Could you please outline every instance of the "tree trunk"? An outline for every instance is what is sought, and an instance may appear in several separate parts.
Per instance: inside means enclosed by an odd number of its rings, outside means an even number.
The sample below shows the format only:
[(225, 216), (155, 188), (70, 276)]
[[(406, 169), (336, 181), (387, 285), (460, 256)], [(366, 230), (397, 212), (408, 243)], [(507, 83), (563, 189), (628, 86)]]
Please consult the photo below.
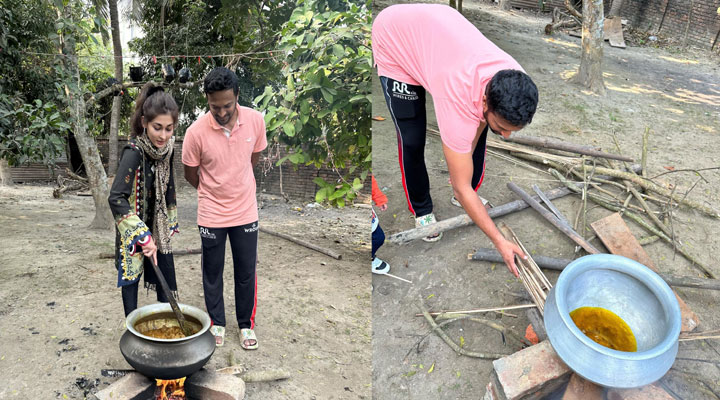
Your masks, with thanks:
[(120, 96), (115, 96), (113, 99), (109, 134), (108, 141), (108, 175), (114, 176), (116, 173), (118, 162), (118, 131), (122, 99)]
[(609, 11), (608, 17), (619, 17), (620, 15), (620, 11), (622, 7), (624, 0), (613, 0), (611, 4), (611, 7)]
[[(122, 96), (113, 97), (109, 137), (108, 175), (115, 175), (118, 163), (118, 128), (121, 111)], [(115, 79), (120, 83), (122, 83), (123, 68), (122, 49), (120, 34), (117, 0), (108, 0), (109, 11), (111, 26), (111, 33), (113, 45), (115, 72)]]
[(0, 186), (12, 186), (13, 184), (12, 174), (8, 162), (4, 158), (0, 158)]
[(603, 58), (603, 27), (604, 17), (602, 0), (583, 0), (582, 48), (581, 63), (577, 74), (574, 81), (589, 89), (593, 92), (601, 95), (605, 93), (602, 64)]
[[(95, 140), (86, 129), (85, 104), (80, 84), (80, 76), (74, 44), (76, 40), (66, 40), (61, 36), (62, 53), (66, 56), (62, 57), (65, 68), (74, 82), (66, 82), (65, 91), (68, 98), (68, 104), (72, 118), (72, 127), (86, 171), (95, 206), (95, 216), (89, 227), (93, 229), (110, 229), (114, 223), (108, 202), (109, 188), (108, 181)], [(70, 19), (72, 17), (67, 6), (65, 16)]]

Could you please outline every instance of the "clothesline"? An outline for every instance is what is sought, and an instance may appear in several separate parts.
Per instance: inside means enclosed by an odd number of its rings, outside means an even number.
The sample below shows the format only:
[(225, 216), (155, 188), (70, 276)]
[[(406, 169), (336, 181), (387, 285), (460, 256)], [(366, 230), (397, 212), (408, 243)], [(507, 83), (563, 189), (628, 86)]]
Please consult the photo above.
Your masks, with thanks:
[[(282, 52), (275, 50), (268, 50), (266, 51), (261, 51), (241, 53), (223, 54), (212, 54), (188, 55), (184, 54), (178, 55), (162, 55), (122, 56), (123, 59), (136, 60), (136, 59), (151, 58), (155, 62), (159, 59), (170, 59), (181, 58), (198, 59), (198, 61), (203, 58), (232, 57), (237, 57), (264, 54), (269, 54), (272, 58), (274, 53), (281, 53), (277, 56), (281, 56)], [(49, 53), (25, 51), (18, 51), (22, 54), (46, 56), (51, 56), (70, 57), (69, 55), (58, 53)], [(75, 55), (75, 57), (81, 58), (114, 59), (115, 55)]]

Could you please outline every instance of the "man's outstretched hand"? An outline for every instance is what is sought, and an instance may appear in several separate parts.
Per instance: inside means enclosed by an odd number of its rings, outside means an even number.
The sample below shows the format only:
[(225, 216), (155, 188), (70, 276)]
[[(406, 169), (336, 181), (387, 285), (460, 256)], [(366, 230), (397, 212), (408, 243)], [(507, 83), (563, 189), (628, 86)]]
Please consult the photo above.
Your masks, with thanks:
[(515, 244), (503, 238), (499, 243), (495, 244), (496, 248), (501, 255), (506, 265), (512, 274), (517, 277), (519, 277), (517, 267), (515, 263), (515, 254), (524, 259), (527, 259), (527, 255)]

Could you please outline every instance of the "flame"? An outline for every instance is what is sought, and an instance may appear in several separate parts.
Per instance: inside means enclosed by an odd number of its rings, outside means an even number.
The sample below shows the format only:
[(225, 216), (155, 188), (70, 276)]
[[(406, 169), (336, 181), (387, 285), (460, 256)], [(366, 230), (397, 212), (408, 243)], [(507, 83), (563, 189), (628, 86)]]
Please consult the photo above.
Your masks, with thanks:
[[(157, 387), (161, 388), (160, 392), (157, 396), (157, 400), (168, 400), (174, 397), (177, 398), (185, 398), (184, 384), (186, 377), (174, 380), (166, 380), (156, 379)], [(170, 398), (168, 398), (168, 393), (169, 391)]]

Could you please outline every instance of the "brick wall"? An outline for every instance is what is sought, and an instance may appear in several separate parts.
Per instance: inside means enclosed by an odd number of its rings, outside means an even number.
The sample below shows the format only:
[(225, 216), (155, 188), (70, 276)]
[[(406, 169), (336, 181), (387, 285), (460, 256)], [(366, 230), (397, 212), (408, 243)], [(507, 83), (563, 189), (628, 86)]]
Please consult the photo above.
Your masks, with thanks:
[[(335, 182), (338, 178), (338, 174), (331, 168), (319, 168), (301, 165), (296, 168), (288, 161), (281, 166), (274, 166), (278, 158), (276, 153), (274, 158), (264, 169), (261, 161), (254, 170), (258, 193), (273, 194), (279, 196), (283, 193), (292, 199), (308, 201), (314, 201), (316, 191), (319, 187), (312, 181), (317, 177), (321, 177), (328, 182)], [(183, 165), (181, 160), (182, 144), (182, 138), (177, 138), (175, 145), (175, 155), (173, 164), (175, 169), (176, 179), (176, 184), (180, 186), (188, 185), (183, 176)], [(98, 147), (104, 164), (107, 169), (108, 145), (107, 139), (97, 139)], [(361, 192), (370, 195), (370, 184), (369, 180)], [(287, 153), (285, 148), (281, 145), (279, 157), (284, 157)], [(127, 141), (122, 138), (118, 143), (121, 150)], [(262, 155), (267, 155), (267, 149)]]
[(681, 45), (690, 45), (705, 49), (720, 50), (720, 41), (717, 34), (720, 30), (720, 15), (716, 12), (720, 6), (720, 0), (625, 0), (621, 12), (622, 17), (628, 19), (629, 24), (636, 29), (656, 33), (668, 38)]
[[(720, 31), (720, 15), (716, 12), (720, 6), (720, 0), (624, 0), (620, 14), (623, 19), (627, 19), (630, 26), (638, 30), (661, 35), (678, 45), (684, 46), (688, 45), (720, 52), (720, 39), (718, 35)], [(550, 13), (555, 6), (565, 11), (564, 0), (545, 0), (541, 3), (537, 0), (510, 0), (513, 7), (536, 10), (540, 9), (539, 5), (543, 3), (543, 10)], [(609, 11), (612, 0), (605, 0), (604, 5), (605, 16)]]

